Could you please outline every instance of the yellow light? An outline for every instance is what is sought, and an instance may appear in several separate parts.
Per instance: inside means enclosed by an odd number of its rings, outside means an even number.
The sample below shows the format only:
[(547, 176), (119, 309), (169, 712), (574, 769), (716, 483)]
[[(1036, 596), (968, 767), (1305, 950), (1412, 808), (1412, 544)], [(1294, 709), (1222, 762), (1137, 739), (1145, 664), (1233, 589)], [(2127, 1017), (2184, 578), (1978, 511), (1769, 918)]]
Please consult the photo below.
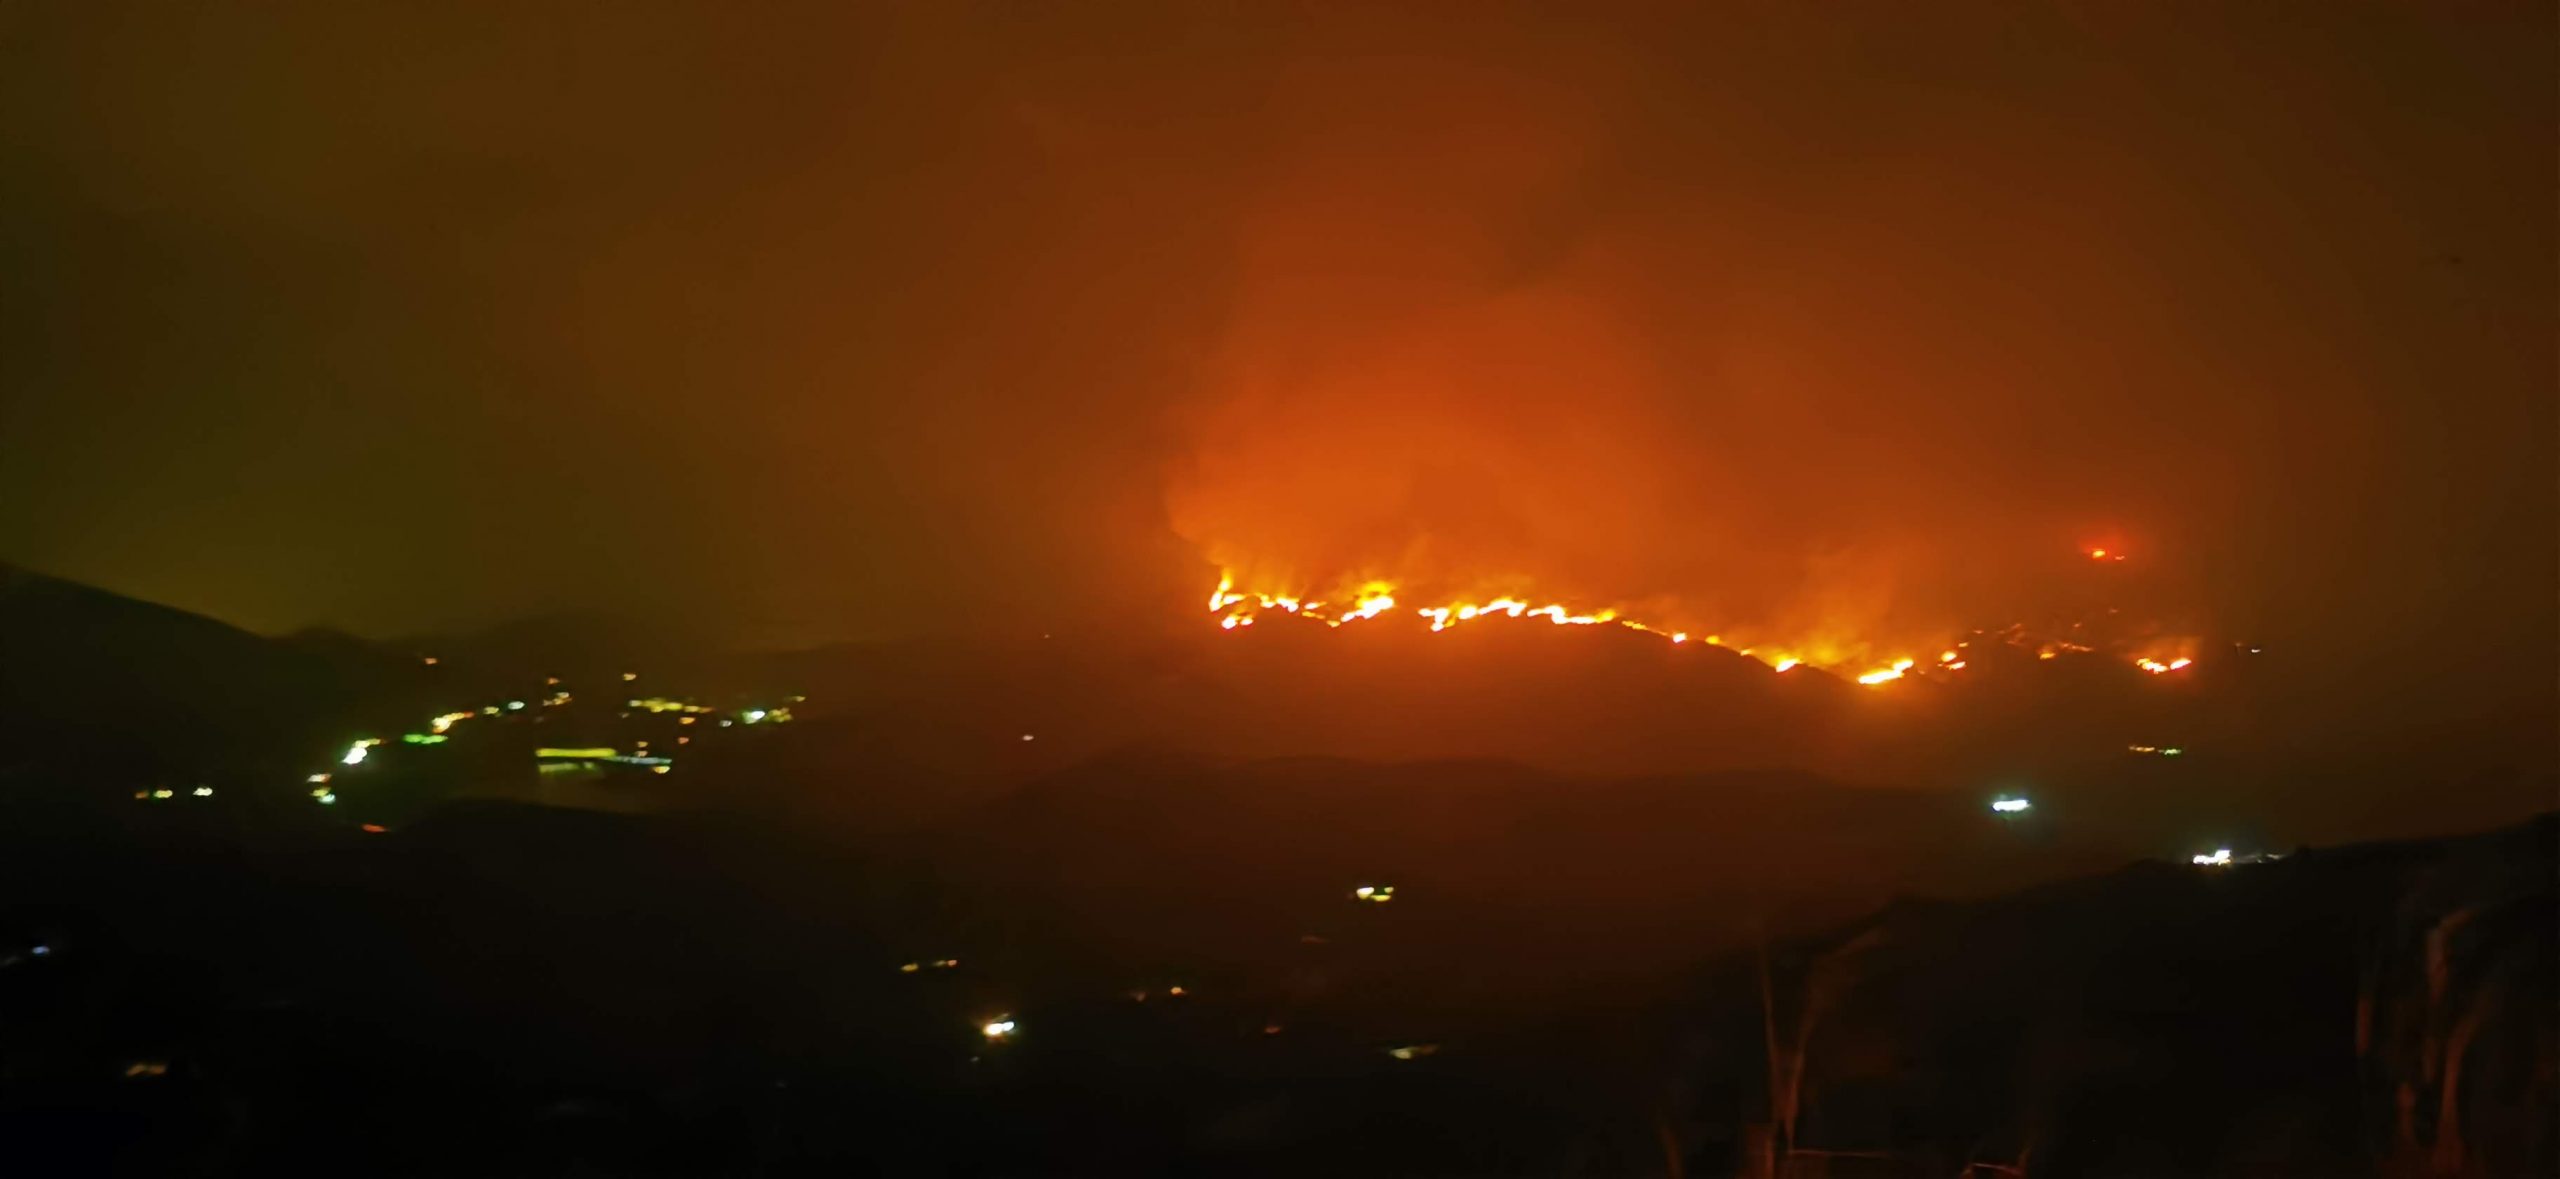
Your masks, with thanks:
[(591, 759), (610, 758), (618, 755), (618, 749), (607, 747), (570, 748), (541, 747), (534, 750), (534, 756), (538, 759), (560, 758), (565, 759)]
[(1376, 592), (1358, 599), (1353, 612), (1345, 617), (1345, 620), (1373, 618), (1395, 607), (1397, 601), (1391, 594), (1384, 592)]

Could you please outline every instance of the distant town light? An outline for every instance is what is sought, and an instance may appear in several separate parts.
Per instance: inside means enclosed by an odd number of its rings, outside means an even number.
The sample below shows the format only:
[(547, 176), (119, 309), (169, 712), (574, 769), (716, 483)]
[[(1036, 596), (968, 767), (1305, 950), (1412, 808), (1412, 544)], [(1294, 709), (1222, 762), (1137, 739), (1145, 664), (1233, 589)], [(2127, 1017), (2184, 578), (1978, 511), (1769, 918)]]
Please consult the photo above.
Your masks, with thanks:
[(1395, 1059), (1408, 1061), (1436, 1054), (1440, 1045), (1426, 1043), (1394, 1047), (1386, 1050), (1387, 1054)]
[(208, 786), (198, 786), (192, 792), (193, 796), (198, 797), (210, 797), (214, 795), (214, 789)]
[(1993, 811), (2003, 813), (2019, 813), (2031, 810), (2032, 804), (2031, 800), (2021, 797), (2010, 797), (2004, 796), (1993, 801), (1990, 805)]
[(505, 706), (508, 711), (521, 711), (527, 706), (524, 700), (509, 700)]
[(621, 673), (621, 681), (628, 682), (637, 680), (637, 673), (628, 671)]
[(381, 743), (379, 739), (368, 738), (355, 741), (342, 756), (342, 765), (353, 766), (363, 763), (369, 755), (370, 748)]
[(420, 745), (442, 744), (449, 739), (441, 733), (409, 733), (402, 736), (404, 743)]
[(2202, 866), (2223, 866), (2232, 863), (2232, 852), (2230, 848), (2219, 848), (2210, 855), (2200, 854), (2192, 856), (2192, 863)]
[(990, 1041), (1003, 1041), (1011, 1038), (1017, 1027), (1016, 1023), (1009, 1015), (986, 1022), (980, 1029), (984, 1038)]
[(153, 799), (168, 799), (174, 797), (174, 791), (169, 789), (155, 789), (152, 793)]
[(1021, 735), (1022, 742), (1030, 742), (1035, 740), (1035, 735), (1030, 733), (1025, 733)]
[(334, 805), (338, 800), (338, 796), (333, 792), (325, 792), (317, 796), (317, 801), (324, 805)]

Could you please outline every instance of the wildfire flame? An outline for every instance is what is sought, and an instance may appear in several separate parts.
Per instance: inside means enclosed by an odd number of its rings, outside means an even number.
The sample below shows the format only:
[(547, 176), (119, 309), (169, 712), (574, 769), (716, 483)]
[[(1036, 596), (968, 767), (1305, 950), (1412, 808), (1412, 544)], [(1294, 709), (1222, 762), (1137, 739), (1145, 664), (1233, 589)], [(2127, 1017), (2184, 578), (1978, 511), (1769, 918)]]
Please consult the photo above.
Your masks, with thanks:
[[(1260, 613), (1279, 612), (1334, 628), (1407, 610), (1425, 620), (1432, 634), (1493, 618), (1526, 621), (1542, 619), (1553, 626), (1614, 627), (1660, 637), (1677, 646), (1691, 642), (1691, 632), (1665, 628), (1625, 615), (1613, 608), (1584, 610), (1559, 602), (1534, 603), (1530, 598), (1501, 596), (1482, 601), (1462, 600), (1408, 607), (1400, 604), (1395, 581), (1364, 580), (1341, 595), (1350, 598), (1349, 608), (1335, 609), (1325, 600), (1301, 594), (1241, 589), (1229, 571), (1209, 596), (1209, 608), (1222, 629), (1233, 631), (1252, 626)], [(1916, 656), (1898, 656), (1879, 666), (1848, 658), (1827, 661), (1810, 656), (1809, 650), (1838, 648), (1838, 644), (1810, 644), (1739, 648), (1736, 653), (1762, 663), (1778, 674), (1808, 664), (1872, 688), (1919, 675), (1948, 675), (1962, 671), (1971, 663), (1960, 642), (1941, 650), (1935, 662), (1924, 667)], [(2039, 659), (2096, 652), (2095, 646), (2063, 639), (2040, 639), (2028, 635), (2022, 626), (1994, 634), (1995, 641), (2033, 651)], [(2181, 670), (2193, 664), (2182, 643), (2179, 652), (2151, 648), (2128, 656), (2135, 667), (2154, 676)], [(1698, 636), (1705, 645), (1725, 647), (1723, 634)]]
[[(1258, 614), (1275, 610), (1334, 627), (1387, 615), (1401, 608), (1393, 581), (1370, 580), (1356, 586), (1349, 609), (1334, 611), (1324, 602), (1299, 595), (1238, 589), (1234, 574), (1228, 573), (1209, 597), (1209, 606), (1222, 629), (1235, 630), (1250, 626)], [(1673, 644), (1687, 644), (1693, 638), (1689, 632), (1664, 628), (1624, 615), (1614, 608), (1584, 609), (1560, 602), (1536, 603), (1527, 598), (1504, 596), (1482, 601), (1454, 601), (1408, 608), (1437, 633), (1465, 624), (1495, 618), (1527, 621), (1542, 620), (1553, 626), (1616, 627), (1662, 638)], [(1794, 650), (1745, 648), (1738, 652), (1781, 672), (1812, 662)], [(1916, 658), (1904, 657), (1856, 675), (1859, 682), (1874, 685), (1900, 679), (1918, 667)], [(1720, 633), (1701, 636), (1706, 645), (1724, 646)], [(1956, 670), (1961, 661), (1942, 659), (1940, 670)], [(1848, 670), (1853, 664), (1817, 664), (1829, 670)]]

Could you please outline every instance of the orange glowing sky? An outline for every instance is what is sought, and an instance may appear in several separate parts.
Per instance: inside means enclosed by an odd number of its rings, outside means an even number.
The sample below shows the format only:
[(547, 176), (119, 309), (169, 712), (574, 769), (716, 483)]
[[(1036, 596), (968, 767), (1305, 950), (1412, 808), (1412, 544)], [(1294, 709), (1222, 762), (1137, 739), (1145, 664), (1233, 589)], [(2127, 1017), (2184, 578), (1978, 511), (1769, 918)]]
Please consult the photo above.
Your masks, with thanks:
[[(1188, 625), (1221, 567), (1274, 586), (1385, 576), (1427, 601), (1513, 591), (1683, 626), (1879, 636), (1926, 660), (1949, 628), (2140, 598), (2172, 630), (2262, 635), (2349, 665), (2399, 659), (2417, 686), (2472, 631), (2514, 636), (2464, 668), (2514, 691), (2543, 683), (2554, 634), (2550, 12), (2523, 7), (2451, 16), (2352, 2), (2278, 14), (2209, 6), (2101, 11), (1499, 11), (1099, 8), (798, 9), (743, 23), (705, 9), (551, 13), (494, 27), (482, 14), (363, 5), (134, 21), (101, 4), (18, 13), (0, 83), (0, 223), (10, 227), (0, 344), (0, 558), (274, 630), (322, 622), (390, 635), (589, 607), (764, 645), (933, 633)], [(2081, 552), (2096, 546), (2135, 554), (2098, 583)]]

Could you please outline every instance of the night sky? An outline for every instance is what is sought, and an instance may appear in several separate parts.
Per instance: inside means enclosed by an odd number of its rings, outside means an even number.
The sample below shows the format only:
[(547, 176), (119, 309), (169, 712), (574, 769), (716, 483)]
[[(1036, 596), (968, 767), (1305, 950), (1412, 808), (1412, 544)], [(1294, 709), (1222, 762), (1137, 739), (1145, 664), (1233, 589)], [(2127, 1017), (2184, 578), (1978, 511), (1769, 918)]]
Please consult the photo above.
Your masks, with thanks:
[(2180, 621), (2418, 674), (2547, 693), (2555, 644), (2555, 25), (2550, 5), (1845, 6), (1740, 12), (1441, 7), (1445, 20), (1353, 13), (1368, 6), (613, 6), (8, 4), (0, 27), (0, 559), (275, 632), (321, 623), (391, 637), (571, 608), (695, 626), (734, 643), (1188, 624), (1222, 564), (1308, 581), (1366, 570), (1456, 584), (1512, 576), (1588, 602), (1666, 601), (1698, 618), (1829, 614), (1915, 628), (2032, 606), (2091, 543), (2131, 550)]

